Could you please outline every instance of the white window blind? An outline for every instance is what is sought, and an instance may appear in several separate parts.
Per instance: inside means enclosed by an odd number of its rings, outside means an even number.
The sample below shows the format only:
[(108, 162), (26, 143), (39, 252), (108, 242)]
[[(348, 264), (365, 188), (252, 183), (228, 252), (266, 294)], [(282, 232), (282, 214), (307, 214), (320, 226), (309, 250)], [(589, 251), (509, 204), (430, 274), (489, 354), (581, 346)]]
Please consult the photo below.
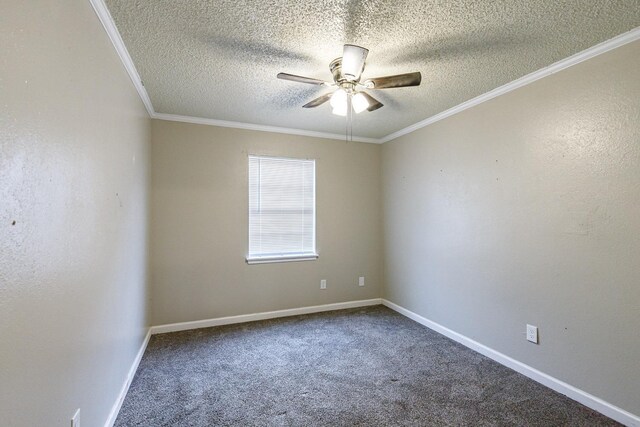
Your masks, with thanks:
[(249, 156), (249, 251), (247, 259), (249, 263), (310, 259), (317, 258), (315, 247), (315, 160), (309, 160), (255, 156)]

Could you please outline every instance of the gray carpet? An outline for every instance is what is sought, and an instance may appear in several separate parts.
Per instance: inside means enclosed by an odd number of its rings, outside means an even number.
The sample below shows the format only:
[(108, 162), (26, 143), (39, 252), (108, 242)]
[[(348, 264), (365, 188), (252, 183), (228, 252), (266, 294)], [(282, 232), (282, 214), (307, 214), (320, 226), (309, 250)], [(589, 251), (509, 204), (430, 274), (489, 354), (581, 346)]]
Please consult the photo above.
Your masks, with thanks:
[(115, 426), (392, 426), (509, 425), (520, 426), (606, 426), (619, 424), (382, 306), (376, 306), (159, 335), (152, 337), (116, 422)]

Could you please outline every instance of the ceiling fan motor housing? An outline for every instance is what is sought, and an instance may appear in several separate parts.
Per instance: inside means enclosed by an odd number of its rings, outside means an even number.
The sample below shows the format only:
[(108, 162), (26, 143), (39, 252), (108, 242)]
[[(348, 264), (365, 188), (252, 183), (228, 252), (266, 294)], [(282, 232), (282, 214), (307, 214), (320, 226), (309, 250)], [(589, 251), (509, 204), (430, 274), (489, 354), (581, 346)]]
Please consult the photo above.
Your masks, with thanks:
[(342, 73), (342, 58), (337, 58), (331, 62), (329, 66), (331, 72), (333, 76), (334, 81), (338, 87), (344, 89), (348, 93), (354, 93), (358, 82), (349, 80), (344, 77)]
[(342, 58), (335, 58), (329, 65), (330, 70), (333, 76), (334, 81), (338, 84), (346, 80), (342, 75)]

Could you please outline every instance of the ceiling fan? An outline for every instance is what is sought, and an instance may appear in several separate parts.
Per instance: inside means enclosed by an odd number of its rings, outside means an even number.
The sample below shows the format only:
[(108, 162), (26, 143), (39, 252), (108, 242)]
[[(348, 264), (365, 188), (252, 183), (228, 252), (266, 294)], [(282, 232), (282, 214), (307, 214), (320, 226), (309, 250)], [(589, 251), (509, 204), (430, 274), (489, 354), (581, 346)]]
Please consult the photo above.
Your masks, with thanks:
[(323, 95), (305, 104), (303, 108), (313, 108), (330, 101), (334, 114), (345, 116), (352, 111), (359, 113), (365, 110), (374, 111), (380, 108), (384, 105), (363, 90), (372, 88), (372, 90), (414, 86), (419, 86), (421, 82), (421, 72), (416, 72), (361, 80), (366, 58), (368, 54), (368, 49), (355, 45), (345, 44), (343, 50), (343, 56), (332, 61), (329, 66), (334, 82), (330, 83), (317, 79), (280, 72), (276, 78), (303, 83), (339, 87), (335, 91)]

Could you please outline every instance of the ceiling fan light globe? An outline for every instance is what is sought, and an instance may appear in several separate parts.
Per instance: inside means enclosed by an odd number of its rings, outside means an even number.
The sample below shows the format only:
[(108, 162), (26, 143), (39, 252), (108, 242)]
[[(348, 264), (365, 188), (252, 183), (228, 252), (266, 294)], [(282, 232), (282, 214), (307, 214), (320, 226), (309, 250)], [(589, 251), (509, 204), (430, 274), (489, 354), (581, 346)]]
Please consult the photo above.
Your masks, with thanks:
[(331, 97), (330, 103), (333, 109), (337, 109), (341, 110), (344, 109), (346, 115), (347, 99), (347, 94), (344, 89), (340, 88), (341, 89), (336, 90)]
[(359, 46), (346, 44), (344, 47), (341, 68), (342, 66), (342, 74), (345, 79), (349, 81), (357, 81), (360, 77), (364, 68), (366, 58), (368, 53), (367, 49)]
[(365, 110), (369, 107), (369, 102), (365, 96), (361, 93), (356, 93), (352, 98), (352, 105), (355, 112), (357, 114)]

